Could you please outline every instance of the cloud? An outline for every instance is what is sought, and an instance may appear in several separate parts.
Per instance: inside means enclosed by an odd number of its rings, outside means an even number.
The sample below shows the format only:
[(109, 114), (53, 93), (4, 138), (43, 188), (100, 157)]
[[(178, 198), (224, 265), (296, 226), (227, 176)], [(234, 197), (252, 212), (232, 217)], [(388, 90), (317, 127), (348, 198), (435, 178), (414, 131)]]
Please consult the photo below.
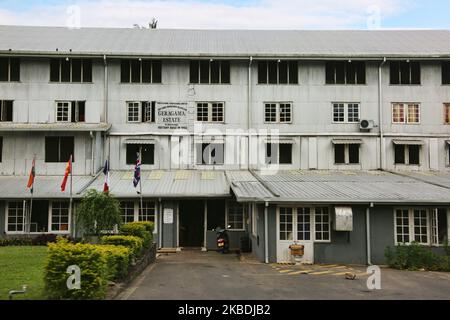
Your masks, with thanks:
[[(134, 24), (147, 25), (153, 16), (159, 20), (158, 28), (239, 29), (311, 29), (366, 28), (366, 22), (369, 17), (368, 8), (379, 8), (381, 18), (393, 16), (407, 10), (410, 2), (406, 0), (317, 0), (313, 1), (299, 0), (266, 0), (245, 2), (231, 1), (226, 2), (193, 0), (184, 1), (180, 0), (156, 0), (152, 1), (132, 0), (80, 0), (74, 4), (80, 8), (80, 21), (82, 27), (100, 26), (105, 27), (130, 27)], [(7, 9), (0, 10), (0, 24), (39, 25), (53, 25), (66, 26), (69, 21), (74, 21), (74, 10), (68, 10), (70, 5), (59, 5), (45, 5), (31, 6), (26, 10), (19, 10)]]

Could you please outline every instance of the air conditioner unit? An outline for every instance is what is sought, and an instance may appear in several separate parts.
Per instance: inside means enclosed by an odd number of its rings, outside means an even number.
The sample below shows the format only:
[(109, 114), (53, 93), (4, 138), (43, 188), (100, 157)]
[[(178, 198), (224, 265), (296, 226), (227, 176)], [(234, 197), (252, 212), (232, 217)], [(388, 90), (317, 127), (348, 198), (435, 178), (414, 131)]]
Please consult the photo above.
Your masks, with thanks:
[(360, 129), (363, 130), (372, 130), (375, 126), (375, 122), (372, 120), (361, 120), (360, 123)]

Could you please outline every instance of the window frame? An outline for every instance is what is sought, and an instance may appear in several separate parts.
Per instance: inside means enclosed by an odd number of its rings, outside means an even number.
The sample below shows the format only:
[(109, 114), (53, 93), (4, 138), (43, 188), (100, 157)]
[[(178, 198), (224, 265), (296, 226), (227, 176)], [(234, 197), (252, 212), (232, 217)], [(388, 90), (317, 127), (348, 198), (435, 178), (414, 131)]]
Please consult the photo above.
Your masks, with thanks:
[[(48, 220), (49, 218), (48, 225), (49, 225), (48, 229), (48, 233), (61, 234), (70, 234), (71, 230), (71, 218), (70, 202), (68, 201), (61, 201), (57, 200), (59, 201), (49, 201), (49, 209)], [(67, 230), (54, 230), (52, 225), (57, 223), (53, 223), (54, 211), (53, 211), (55, 203), (62, 204), (66, 204), (67, 206)], [(60, 216), (59, 219), (58, 225), (63, 225), (61, 222), (62, 216)], [(62, 209), (61, 207), (57, 209)]]
[[(80, 58), (51, 58), (49, 61), (50, 83), (68, 83), (81, 84), (85, 83), (86, 84), (93, 84), (93, 63), (92, 59)], [(69, 81), (62, 81), (62, 62), (67, 60), (65, 59), (69, 59), (70, 64), (69, 71)], [(80, 70), (80, 81), (74, 81), (73, 78), (74, 73), (73, 70), (73, 60), (80, 60), (81, 69)], [(52, 62), (58, 61), (58, 81), (52, 80)], [(85, 81), (86, 74), (84, 68), (85, 70), (85, 64), (90, 64), (90, 77), (89, 81)], [(89, 63), (85, 62), (89, 60)]]
[[(71, 153), (72, 155), (72, 163), (75, 163), (75, 136), (45, 136), (44, 139), (44, 145), (45, 151), (44, 149), (45, 154), (44, 161), (46, 163), (65, 163), (69, 161), (69, 158), (61, 160), (61, 139), (67, 138), (71, 138), (73, 142), (73, 149)], [(47, 161), (47, 153), (46, 155), (47, 147), (47, 137), (48, 139), (53, 138), (58, 139), (58, 161)]]
[[(293, 143), (281, 143), (267, 141), (263, 144), (265, 144), (265, 154), (264, 163), (269, 166), (272, 165), (276, 165), (289, 166), (294, 164), (293, 153)], [(291, 150), (290, 151), (291, 155), (289, 163), (280, 163), (281, 154), (280, 149), (281, 144), (282, 145), (289, 145)], [(273, 154), (273, 145), (277, 146), (275, 150), (276, 150), (277, 154), (276, 159), (276, 163), (271, 162), (270, 164), (267, 159), (271, 159), (273, 157), (272, 152)], [(268, 156), (268, 145), (271, 145), (271, 157)]]
[[(399, 166), (421, 166), (422, 164), (422, 145), (412, 145), (418, 147), (418, 152), (419, 152), (418, 156), (419, 162), (418, 164), (411, 164), (410, 161), (410, 154), (409, 149), (410, 145), (398, 145), (394, 144), (394, 165)], [(395, 153), (396, 155), (395, 148), (398, 146), (403, 146), (404, 148), (404, 157), (403, 155), (405, 162), (403, 163), (397, 163), (395, 157)]]
[[(207, 60), (203, 59), (204, 60), (189, 60), (189, 84), (194, 85), (231, 85), (231, 61), (229, 60), (217, 59), (219, 60), (211, 59)], [(208, 81), (202, 81), (202, 63), (206, 62), (208, 63)], [(218, 82), (213, 82), (212, 71), (212, 65), (218, 63)], [(196, 64), (197, 69), (196, 73), (193, 73), (194, 64)], [(228, 68), (228, 77), (223, 76)], [(196, 80), (193, 79), (196, 74)], [(223, 66), (227, 64), (227, 67)], [(228, 78), (228, 83), (226, 80)], [(223, 70), (225, 67), (225, 71)]]
[[(422, 66), (420, 61), (403, 61), (395, 60), (389, 62), (389, 85), (392, 86), (421, 86), (422, 84)], [(405, 66), (405, 64), (407, 64), (409, 73), (409, 82), (407, 83), (402, 83), (402, 77), (403, 73), (401, 68)], [(419, 75), (419, 83), (413, 83), (413, 63), (417, 63), (419, 72), (418, 77)], [(393, 83), (392, 75), (394, 70), (392, 70), (394, 64), (398, 64), (399, 65), (394, 68), (398, 68), (398, 82), (400, 83)]]
[[(162, 60), (158, 59), (144, 59), (138, 58), (140, 59), (120, 59), (120, 77), (119, 84), (139, 84), (143, 85), (156, 84), (162, 84), (162, 71), (163, 67)], [(139, 81), (133, 81), (133, 61), (134, 63), (139, 62)], [(143, 81), (146, 80), (143, 70), (143, 63), (149, 63), (150, 71), (150, 81)], [(128, 66), (128, 75), (127, 77), (128, 81), (124, 81), (124, 78), (122, 72), (124, 71), (123, 69), (125, 62)], [(155, 65), (157, 65), (159, 70), (159, 81), (156, 81), (155, 76)]]
[[(220, 123), (224, 124), (225, 122), (225, 102), (219, 101), (208, 102), (206, 101), (198, 101), (200, 102), (196, 102), (196, 108), (195, 113), (196, 111), (195, 119), (196, 122), (207, 123)], [(214, 105), (221, 106), (222, 120), (220, 121), (214, 121)], [(207, 108), (206, 113), (207, 120), (199, 120), (199, 108), (204, 108), (204, 104), (208, 106), (205, 107)]]
[[(211, 141), (213, 142), (205, 142), (197, 141), (199, 142), (195, 142), (195, 164), (198, 166), (221, 166), (225, 165), (226, 160), (226, 156), (225, 151), (226, 153), (225, 143)], [(218, 146), (222, 146), (223, 163), (211, 163), (211, 162), (213, 158), (211, 154), (212, 150), (209, 154), (208, 159), (208, 161), (204, 163), (203, 155), (204, 151), (203, 147), (204, 145), (208, 145), (209, 146), (213, 145)], [(202, 156), (201, 159), (198, 159), (199, 152), (198, 148), (200, 147), (201, 148), (201, 152)]]
[[(0, 59), (4, 59), (7, 60), (7, 67), (8, 75), (6, 80), (0, 80), (0, 83), (16, 82), (19, 83), (21, 82), (21, 60), (20, 58), (6, 57), (0, 57)], [(17, 80), (12, 80), (12, 62), (14, 59), (17, 63), (18, 67), (18, 72), (17, 76), (18, 76)]]
[[(361, 144), (353, 143), (355, 144), (345, 143), (336, 143), (338, 144), (333, 144), (334, 154), (334, 165), (337, 166), (349, 166), (353, 165), (358, 166), (356, 165), (361, 165)], [(357, 145), (358, 147), (358, 158), (359, 162), (357, 163), (351, 163), (350, 160), (350, 146), (352, 146), (353, 145)], [(340, 163), (336, 162), (336, 147), (337, 145), (344, 146), (344, 163)]]
[[(395, 102), (391, 103), (391, 123), (394, 125), (404, 124), (405, 125), (420, 125), (421, 123), (421, 103), (413, 102)], [(412, 106), (417, 107), (418, 111), (418, 116), (417, 114), (418, 121), (416, 122), (411, 122), (410, 119), (411, 118), (410, 113), (410, 109), (408, 109)], [(402, 121), (395, 121), (395, 116), (394, 111), (395, 107), (401, 107), (401, 108), (403, 115), (404, 120)]]
[[(235, 201), (229, 200), (230, 201), (226, 201), (226, 211), (225, 220), (226, 230), (231, 231), (245, 231), (245, 225), (246, 217), (248, 214), (248, 207), (247, 203), (239, 203)], [(229, 229), (228, 226), (231, 225), (229, 214), (230, 216), (230, 209), (235, 208), (237, 206), (242, 208), (242, 228), (235, 228), (235, 226), (231, 226)], [(233, 213), (234, 217), (237, 213)]]
[[(257, 85), (300, 85), (299, 78), (299, 60), (258, 60), (257, 73), (258, 73), (257, 80)], [(280, 64), (286, 64), (286, 83), (280, 81)], [(270, 68), (272, 63), (276, 63), (276, 81), (271, 83), (270, 76)], [(265, 71), (265, 82), (262, 81), (260, 75), (260, 71)], [(296, 74), (293, 81), (291, 81), (291, 76)], [(293, 67), (296, 70), (292, 70)]]
[[(263, 103), (264, 107), (264, 123), (267, 124), (292, 124), (293, 122), (293, 102), (291, 101), (269, 102), (269, 101)], [(267, 108), (269, 105), (271, 109), (274, 104), (275, 106), (275, 121), (267, 121)], [(282, 115), (282, 106), (284, 107), (289, 106), (289, 109), (287, 113), (289, 114), (289, 121), (281, 121)], [(271, 116), (273, 112), (271, 110)]]
[[(394, 237), (395, 245), (410, 245), (414, 242), (420, 245), (425, 246), (431, 246), (431, 217), (429, 208), (424, 208), (400, 207), (396, 207), (393, 211), (394, 233)], [(427, 235), (426, 233), (427, 239), (426, 243), (416, 241), (416, 237), (415, 228), (417, 227), (415, 223), (415, 217), (414, 215), (415, 211), (426, 211), (426, 218), (427, 226), (426, 224)], [(398, 242), (398, 238), (399, 234), (397, 228), (400, 227), (397, 223), (397, 211), (408, 211), (408, 234), (409, 242)], [(402, 224), (403, 228), (407, 225), (406, 224)], [(404, 235), (406, 233), (401, 233)]]
[[(444, 86), (449, 86), (450, 84), (450, 61), (442, 61), (441, 64), (441, 84)], [(445, 74), (448, 73), (447, 75)]]
[[(14, 122), (14, 100), (0, 100), (0, 122), (5, 123), (10, 123)], [(11, 120), (3, 120), (4, 117), (7, 118), (7, 113), (8, 115), (7, 108), (7, 103), (10, 103), (11, 105)]]
[[(135, 166), (137, 158), (133, 158), (133, 161), (128, 161), (128, 148), (132, 146), (136, 147), (137, 145), (138, 149), (142, 151), (142, 148), (145, 148), (145, 146), (151, 146), (152, 152), (153, 150), (151, 157), (151, 163), (147, 163), (147, 158), (143, 156), (145, 153), (141, 154), (141, 165), (144, 166), (154, 166), (156, 162), (156, 147), (154, 143), (144, 143), (140, 144), (126, 144), (125, 149), (125, 164), (128, 166)], [(139, 152), (138, 150), (137, 153)]]
[[(23, 200), (15, 200), (13, 201), (5, 201), (5, 234), (24, 234), (25, 230), (25, 218), (26, 220), (25, 214), (26, 209), (25, 204)], [(9, 225), (13, 223), (9, 223), (9, 219), (10, 205), (12, 203), (21, 204), (21, 206), (17, 206), (15, 209), (16, 213), (21, 210), (22, 218), (22, 223), (17, 223), (17, 219), (21, 216), (14, 215), (16, 220), (14, 224), (16, 226), (16, 230), (14, 231), (10, 231), (9, 229)], [(19, 225), (23, 226), (21, 231), (17, 231), (17, 226)]]
[[(351, 61), (347, 60), (336, 60), (334, 61), (325, 61), (325, 85), (335, 85), (352, 86), (350, 85), (360, 86), (367, 85), (367, 66), (366, 61), (360, 60)], [(354, 66), (354, 70), (353, 70), (355, 78), (354, 77), (354, 82), (349, 82), (349, 74), (350, 66)], [(343, 67), (343, 81), (341, 84), (338, 80), (338, 68)], [(329, 68), (332, 68), (333, 72), (333, 81), (330, 81), (331, 79), (329, 71)], [(359, 72), (358, 65), (362, 66), (364, 71), (360, 75)], [(358, 77), (363, 75), (364, 81), (360, 82)], [(339, 65), (339, 63), (343, 65)]]
[[(359, 102), (332, 102), (332, 123), (335, 124), (359, 124), (361, 117), (361, 103)], [(354, 107), (357, 106), (358, 118), (356, 121), (349, 121), (350, 110), (350, 106)], [(336, 113), (335, 110), (336, 106), (341, 107), (339, 106), (343, 106), (343, 121), (336, 121), (335, 118)]]

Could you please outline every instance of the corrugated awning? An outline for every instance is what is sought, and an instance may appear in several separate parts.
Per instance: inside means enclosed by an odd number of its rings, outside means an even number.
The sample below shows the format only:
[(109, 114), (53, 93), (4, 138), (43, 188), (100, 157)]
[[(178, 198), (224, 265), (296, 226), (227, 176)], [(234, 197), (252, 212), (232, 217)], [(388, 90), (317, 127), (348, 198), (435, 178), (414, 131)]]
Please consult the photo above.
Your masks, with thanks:
[(295, 142), (295, 140), (290, 138), (279, 138), (273, 137), (275, 138), (265, 138), (264, 141), (265, 143), (278, 144), (294, 144)]
[(209, 136), (203, 136), (197, 137), (199, 136), (195, 137), (194, 138), (194, 142), (197, 144), (201, 143), (218, 144), (223, 144), (225, 143), (225, 139), (223, 137)]
[(333, 138), (332, 143), (336, 145), (347, 144), (363, 144), (363, 140), (361, 139), (334, 139)]
[(153, 139), (128, 139), (123, 143), (128, 144), (132, 144), (139, 145), (144, 144), (142, 145), (151, 144), (155, 144), (155, 140)]
[(450, 145), (450, 140), (446, 140), (446, 144), (449, 145)]
[(397, 139), (392, 142), (396, 145), (424, 145), (424, 141), (422, 140), (405, 140)]

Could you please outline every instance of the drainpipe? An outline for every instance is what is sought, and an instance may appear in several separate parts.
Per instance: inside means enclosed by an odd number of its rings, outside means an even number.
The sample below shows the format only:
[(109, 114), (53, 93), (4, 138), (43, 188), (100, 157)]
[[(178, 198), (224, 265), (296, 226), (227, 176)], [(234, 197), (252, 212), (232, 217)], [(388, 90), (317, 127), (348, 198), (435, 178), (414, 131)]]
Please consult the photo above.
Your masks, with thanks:
[(93, 176), (95, 175), (94, 164), (94, 157), (95, 139), (95, 134), (94, 136), (93, 131), (90, 131), (91, 143), (91, 175)]
[(267, 202), (265, 203), (264, 214), (264, 223), (265, 231), (264, 229), (265, 234), (264, 238), (265, 244), (265, 263), (268, 264), (269, 262), (269, 252), (268, 247), (269, 243), (268, 236), (268, 210), (269, 202)]
[(369, 205), (371, 206), (366, 208), (366, 235), (367, 253), (367, 263), (368, 265), (372, 265), (371, 256), (371, 240), (370, 235), (371, 237), (370, 230), (370, 208), (371, 208), (375, 205), (372, 203)]
[(247, 103), (247, 133), (248, 138), (247, 147), (247, 162), (248, 160), (247, 168), (250, 169), (250, 137), (251, 117), (251, 106), (252, 98), (251, 100), (252, 90), (252, 67), (253, 57), (251, 56), (249, 57), (248, 74), (248, 82)]
[(386, 57), (384, 57), (382, 62), (379, 66), (378, 75), (378, 97), (379, 125), (380, 147), (380, 159), (379, 168), (380, 170), (384, 170), (384, 160), (385, 156), (384, 143), (384, 135), (383, 122), (382, 89), (382, 68), (385, 64), (387, 61)]
[[(108, 72), (108, 68), (106, 55), (103, 56), (104, 70), (104, 100), (103, 111), (104, 123), (108, 123)], [(103, 141), (103, 157), (102, 162), (104, 162), (107, 156), (106, 153), (106, 138), (107, 132), (104, 132)]]

